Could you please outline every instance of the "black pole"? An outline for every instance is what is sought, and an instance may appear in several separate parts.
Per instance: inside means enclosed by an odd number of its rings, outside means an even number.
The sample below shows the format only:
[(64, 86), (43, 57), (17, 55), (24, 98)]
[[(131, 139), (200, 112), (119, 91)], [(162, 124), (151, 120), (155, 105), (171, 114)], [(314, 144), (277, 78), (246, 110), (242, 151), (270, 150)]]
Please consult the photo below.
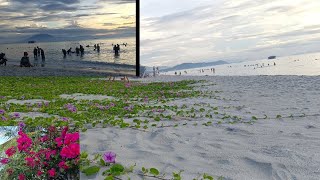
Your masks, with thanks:
[(136, 0), (136, 76), (140, 77), (140, 0)]

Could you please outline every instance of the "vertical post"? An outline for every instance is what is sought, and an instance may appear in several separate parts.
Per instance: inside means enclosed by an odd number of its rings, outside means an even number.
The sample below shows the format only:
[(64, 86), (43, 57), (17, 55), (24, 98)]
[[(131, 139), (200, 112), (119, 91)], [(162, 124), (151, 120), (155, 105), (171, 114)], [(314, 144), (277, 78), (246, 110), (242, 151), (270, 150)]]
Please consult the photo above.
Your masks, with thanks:
[(139, 77), (140, 75), (140, 0), (136, 0), (136, 76)]

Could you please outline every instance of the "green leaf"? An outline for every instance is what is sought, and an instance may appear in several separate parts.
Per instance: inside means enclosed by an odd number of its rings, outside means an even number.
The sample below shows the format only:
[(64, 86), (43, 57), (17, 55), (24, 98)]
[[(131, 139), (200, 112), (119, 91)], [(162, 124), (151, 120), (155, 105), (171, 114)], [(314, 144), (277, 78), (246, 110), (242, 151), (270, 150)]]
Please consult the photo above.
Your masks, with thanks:
[(83, 170), (83, 174), (84, 173), (88, 176), (98, 173), (100, 169), (100, 167), (96, 166), (93, 166), (89, 167)]
[(158, 170), (155, 168), (150, 168), (150, 172), (151, 174), (156, 176), (160, 174)]
[(80, 157), (83, 158), (87, 158), (88, 157), (88, 153), (84, 151), (84, 152), (81, 153)]
[(112, 176), (108, 176), (103, 180), (114, 180), (114, 177)]
[(105, 166), (106, 165), (105, 161), (101, 158), (99, 162), (100, 162), (100, 165)]

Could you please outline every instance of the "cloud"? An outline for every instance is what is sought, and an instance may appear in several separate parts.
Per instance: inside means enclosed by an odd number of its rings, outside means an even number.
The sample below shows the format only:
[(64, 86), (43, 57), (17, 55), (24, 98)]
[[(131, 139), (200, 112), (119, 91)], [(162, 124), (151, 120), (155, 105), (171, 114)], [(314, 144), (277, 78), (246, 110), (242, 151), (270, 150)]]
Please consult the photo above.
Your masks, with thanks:
[[(254, 1), (248, 0), (223, 0), (214, 2), (210, 5), (200, 6), (187, 10), (160, 16), (145, 16), (142, 10), (141, 31), (141, 62), (145, 65), (162, 65), (166, 66), (165, 62), (174, 65), (181, 63), (188, 62), (213, 61), (222, 59), (232, 61), (252, 60), (266, 57), (267, 53), (287, 55), (291, 54), (293, 49), (297, 52), (304, 52), (304, 46), (312, 49), (313, 40), (320, 37), (320, 13), (318, 10), (320, 7), (320, 1), (314, 0), (300, 0), (296, 1), (282, 0), (273, 0), (269, 1), (259, 0)], [(152, 6), (143, 8), (151, 8), (147, 11), (152, 11)], [(172, 4), (178, 0), (172, 0)]]
[(125, 4), (136, 3), (136, 0), (99, 0), (102, 2), (106, 2), (116, 4)]
[[(136, 32), (132, 32), (133, 28), (125, 27), (116, 28), (118, 26), (129, 26), (134, 16), (129, 15), (126, 11), (119, 11), (116, 9), (127, 8), (131, 8), (132, 4), (124, 4), (129, 2), (131, 3), (136, 1), (114, 0), (106, 1), (100, 5), (100, 0), (19, 0), (11, 0), (3, 4), (4, 0), (0, 0), (1, 11), (0, 12), (0, 29), (2, 42), (15, 42), (29, 36), (36, 34), (48, 34), (60, 36), (88, 37), (92, 37), (95, 35), (107, 35), (111, 33), (115, 36), (128, 36), (130, 33), (133, 37)], [(114, 24), (115, 19), (119, 22), (117, 26), (106, 26), (109, 25)], [(119, 2), (119, 4), (115, 4), (114, 2)]]

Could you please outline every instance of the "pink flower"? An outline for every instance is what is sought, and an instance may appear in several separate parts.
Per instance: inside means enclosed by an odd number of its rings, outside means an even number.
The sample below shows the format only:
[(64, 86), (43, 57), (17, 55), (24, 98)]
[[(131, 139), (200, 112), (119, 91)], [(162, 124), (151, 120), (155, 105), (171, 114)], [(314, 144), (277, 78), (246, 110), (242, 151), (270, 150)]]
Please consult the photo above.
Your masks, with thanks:
[(55, 175), (55, 169), (53, 168), (49, 170), (48, 169), (48, 173), (50, 177), (54, 177)]
[(26, 179), (24, 174), (19, 174), (18, 179), (21, 180), (25, 180)]
[(56, 139), (55, 137), (55, 142), (56, 142), (58, 147), (61, 147), (63, 144), (63, 139), (61, 137), (57, 137)]
[(37, 173), (38, 176), (40, 176), (44, 173), (43, 172), (39, 170)]
[(64, 141), (64, 144), (67, 145), (68, 145), (75, 142), (79, 139), (79, 133), (77, 132), (73, 133), (70, 133), (66, 134)]
[(26, 163), (29, 167), (34, 168), (36, 164), (33, 158), (31, 157), (27, 157), (25, 158), (26, 162)]
[(60, 153), (61, 157), (66, 158), (76, 158), (80, 153), (80, 148), (79, 144), (71, 144), (68, 146), (63, 147)]
[(13, 146), (9, 148), (5, 151), (5, 154), (9, 157), (10, 157), (16, 153), (16, 148), (17, 147)]
[(116, 154), (113, 152), (107, 152), (103, 154), (103, 158), (106, 163), (115, 163)]
[(0, 161), (0, 163), (4, 165), (9, 163), (10, 161), (10, 159), (8, 158), (2, 158)]
[(65, 170), (69, 168), (66, 164), (65, 161), (61, 161), (58, 165), (60, 168), (65, 169)]
[(40, 138), (40, 142), (45, 142), (49, 140), (48, 136), (46, 135)]
[(20, 131), (17, 133), (21, 136), (17, 139), (18, 146), (18, 150), (21, 151), (27, 152), (27, 150), (31, 147), (32, 143), (32, 139), (30, 138), (25, 134), (21, 131)]

